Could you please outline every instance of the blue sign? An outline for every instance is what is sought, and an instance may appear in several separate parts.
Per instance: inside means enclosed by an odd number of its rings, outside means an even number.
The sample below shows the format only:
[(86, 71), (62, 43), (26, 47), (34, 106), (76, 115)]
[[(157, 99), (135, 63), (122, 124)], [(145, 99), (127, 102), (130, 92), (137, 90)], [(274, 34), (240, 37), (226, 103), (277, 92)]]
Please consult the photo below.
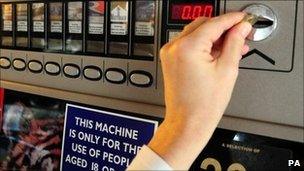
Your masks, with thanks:
[(61, 163), (61, 170), (66, 171), (116, 171), (125, 170), (142, 146), (148, 143), (154, 134), (158, 126), (158, 122), (156, 121), (134, 117), (98, 110), (67, 104), (66, 113), (64, 135)]

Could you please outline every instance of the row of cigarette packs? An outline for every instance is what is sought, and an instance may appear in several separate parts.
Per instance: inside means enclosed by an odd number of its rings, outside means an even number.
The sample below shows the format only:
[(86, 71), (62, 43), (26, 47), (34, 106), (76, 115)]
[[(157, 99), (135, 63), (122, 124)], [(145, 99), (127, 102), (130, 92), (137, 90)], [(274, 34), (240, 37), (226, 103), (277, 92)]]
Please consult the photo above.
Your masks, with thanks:
[(14, 48), (18, 49), (68, 53), (79, 53), (115, 56), (127, 58), (134, 58), (134, 56), (148, 57), (153, 59), (155, 43), (154, 39), (155, 31), (156, 1), (149, 0), (141, 1), (118, 1), (114, 0), (112, 1), (96, 0), (94, 1), (68, 1), (64, 2), (60, 1), (56, 2), (52, 1), (48, 2), (43, 1), (27, 2), (5, 2), (0, 5), (1, 11), (1, 29), (0, 33), (1, 39), (1, 48)]

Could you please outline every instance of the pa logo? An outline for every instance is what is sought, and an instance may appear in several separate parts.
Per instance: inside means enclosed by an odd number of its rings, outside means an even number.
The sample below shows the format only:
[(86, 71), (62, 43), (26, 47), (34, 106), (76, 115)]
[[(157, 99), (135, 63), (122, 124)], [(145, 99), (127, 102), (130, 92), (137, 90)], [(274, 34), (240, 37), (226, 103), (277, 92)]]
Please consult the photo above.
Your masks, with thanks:
[(301, 166), (300, 161), (301, 160), (288, 160), (288, 166), (291, 167), (300, 167)]

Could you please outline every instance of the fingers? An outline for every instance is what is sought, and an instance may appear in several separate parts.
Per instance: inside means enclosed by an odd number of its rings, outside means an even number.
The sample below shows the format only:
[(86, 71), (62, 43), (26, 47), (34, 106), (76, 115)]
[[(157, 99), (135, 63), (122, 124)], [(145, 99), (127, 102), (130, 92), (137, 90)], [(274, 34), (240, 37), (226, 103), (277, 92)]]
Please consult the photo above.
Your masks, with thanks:
[(221, 16), (216, 17), (209, 20), (204, 24), (200, 25), (193, 33), (193, 37), (196, 37), (200, 39), (205, 42), (207, 40), (211, 41), (213, 43), (219, 39), (222, 35), (225, 32), (235, 25), (241, 22), (245, 15), (245, 13), (241, 12), (234, 12), (232, 13), (228, 13)]
[(179, 35), (177, 38), (180, 38), (185, 36), (191, 33), (196, 29), (207, 20), (211, 18), (204, 17), (200, 17), (196, 19), (192, 22), (184, 27), (184, 29)]
[(252, 28), (251, 24), (247, 22), (241, 22), (230, 30), (228, 32), (226, 35), (223, 45), (222, 53), (218, 59), (218, 65), (223, 66), (229, 66), (238, 67), (239, 63), (239, 61), (244, 53), (248, 52), (249, 48), (246, 44), (245, 46), (245, 40)]
[(242, 52), (242, 56), (248, 53), (250, 48), (249, 47), (246, 43), (243, 47)]

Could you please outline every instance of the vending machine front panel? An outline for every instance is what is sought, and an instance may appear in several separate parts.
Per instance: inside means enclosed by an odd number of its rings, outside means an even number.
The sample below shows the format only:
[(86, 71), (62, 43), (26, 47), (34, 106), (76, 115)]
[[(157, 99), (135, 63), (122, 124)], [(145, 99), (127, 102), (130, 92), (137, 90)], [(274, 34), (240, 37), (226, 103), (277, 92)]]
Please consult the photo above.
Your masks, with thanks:
[[(188, 23), (201, 16), (209, 18), (218, 16), (233, 11), (242, 11), (255, 14), (264, 18), (253, 25), (253, 30), (247, 41), (250, 47), (249, 53), (243, 56), (240, 66), (239, 75), (231, 101), (219, 126), (225, 130), (214, 136), (218, 137), (239, 132), (272, 137), (274, 142), (289, 141), (304, 143), (303, 87), (303, 0), (280, 0), (276, 1), (258, 0), (243, 1), (235, 0), (86, 0), (45, 1), (31, 0), (0, 0), (0, 87), (12, 91), (33, 94), (63, 101), (71, 104), (96, 110), (111, 109), (125, 116), (141, 116), (145, 119), (157, 118), (161, 120), (165, 114), (165, 108), (163, 78), (159, 51), (163, 45), (175, 39)], [(216, 152), (212, 153), (216, 156), (223, 151), (227, 155), (236, 147), (248, 145), (247, 141), (243, 144), (237, 146), (224, 142), (226, 146)], [(293, 154), (290, 144), (285, 146), (280, 146), (274, 143), (273, 148), (283, 148), (284, 159)], [(262, 157), (266, 153), (276, 155), (271, 148), (260, 148), (260, 143), (258, 149), (265, 149)], [(225, 163), (224, 170), (234, 163)], [(251, 159), (261, 159), (250, 153)], [(218, 145), (211, 144), (212, 149)], [(213, 152), (207, 150), (205, 154)], [(231, 133), (227, 130), (237, 131)], [(203, 155), (201, 159), (207, 157)]]

